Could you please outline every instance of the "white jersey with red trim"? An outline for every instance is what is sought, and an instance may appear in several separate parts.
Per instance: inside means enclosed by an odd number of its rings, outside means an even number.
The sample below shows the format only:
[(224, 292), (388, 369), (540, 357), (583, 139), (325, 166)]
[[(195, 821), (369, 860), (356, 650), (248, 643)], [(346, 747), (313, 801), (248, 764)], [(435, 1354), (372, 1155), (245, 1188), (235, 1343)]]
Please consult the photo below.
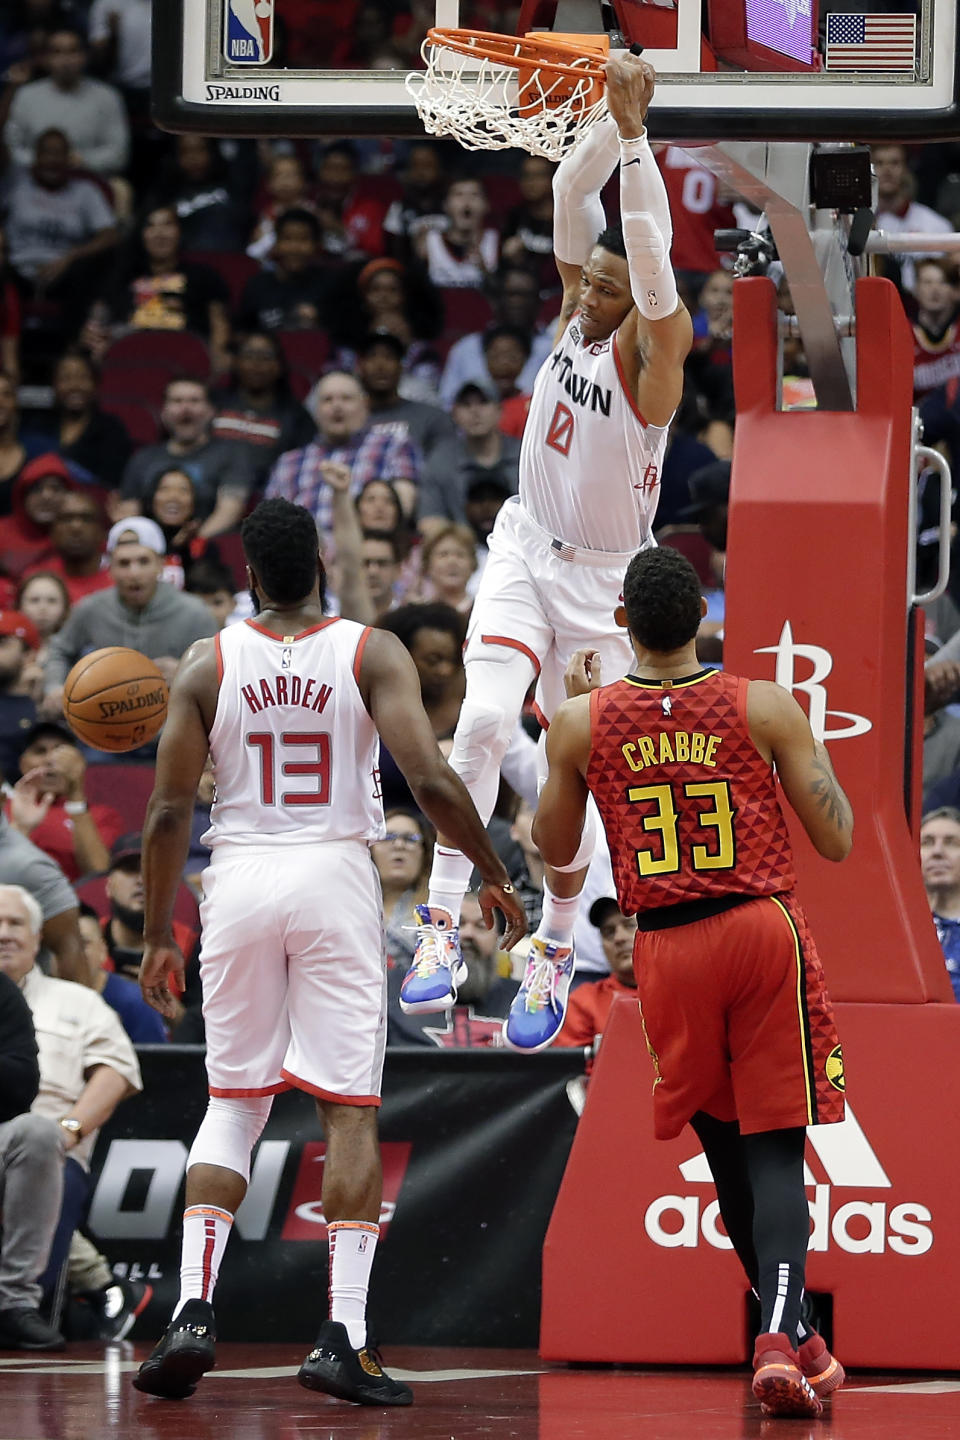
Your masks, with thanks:
[(522, 442), (519, 466), (519, 500), (525, 511), (550, 535), (569, 544), (592, 550), (623, 552), (639, 549), (649, 536), (657, 506), (668, 427), (648, 426), (626, 386), (615, 335), (594, 344), (582, 340), (577, 312), (537, 374)]
[(295, 635), (277, 636), (251, 620), (225, 628), (215, 637), (220, 680), (216, 713), (209, 737), (216, 789), (210, 828), (202, 839), (212, 847), (228, 844), (247, 846), (378, 839), (384, 831), (379, 779), (379, 737), (358, 688), (359, 667), (370, 628), (345, 619), (329, 619)]

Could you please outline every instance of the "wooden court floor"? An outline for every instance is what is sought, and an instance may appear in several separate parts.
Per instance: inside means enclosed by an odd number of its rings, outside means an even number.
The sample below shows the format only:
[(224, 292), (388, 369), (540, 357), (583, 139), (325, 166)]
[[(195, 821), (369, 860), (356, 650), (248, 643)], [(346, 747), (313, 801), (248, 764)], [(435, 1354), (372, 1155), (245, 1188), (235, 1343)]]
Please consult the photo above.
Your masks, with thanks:
[(778, 1436), (792, 1440), (960, 1440), (960, 1377), (855, 1375), (818, 1422), (763, 1419), (750, 1393), (746, 1371), (567, 1369), (543, 1366), (533, 1351), (392, 1348), (383, 1355), (389, 1370), (415, 1387), (415, 1402), (409, 1409), (377, 1410), (351, 1406), (301, 1389), (292, 1378), (304, 1352), (289, 1346), (223, 1344), (218, 1349), (218, 1364), (189, 1401), (169, 1402), (139, 1395), (130, 1385), (131, 1374), (150, 1348), (147, 1343), (72, 1345), (63, 1356), (0, 1355), (0, 1440), (254, 1440), (479, 1440), (751, 1440)]

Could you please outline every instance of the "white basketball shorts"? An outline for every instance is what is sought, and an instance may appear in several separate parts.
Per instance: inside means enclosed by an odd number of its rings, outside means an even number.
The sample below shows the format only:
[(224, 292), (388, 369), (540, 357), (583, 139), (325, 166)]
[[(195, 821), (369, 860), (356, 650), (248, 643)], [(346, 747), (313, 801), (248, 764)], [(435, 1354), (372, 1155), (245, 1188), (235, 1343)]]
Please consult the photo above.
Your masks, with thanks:
[(386, 1027), (386, 980), (380, 884), (368, 847), (360, 841), (255, 848), (218, 845), (203, 876), (201, 972), (210, 1095), (226, 1097), (265, 1096), (293, 1087), (337, 1103), (379, 1106)]
[(471, 613), (464, 659), (482, 658), (485, 645), (504, 644), (527, 654), (538, 676), (537, 703), (548, 722), (566, 696), (562, 676), (572, 653), (586, 647), (600, 651), (604, 684), (620, 679), (631, 668), (634, 658), (626, 630), (617, 626), (612, 615), (619, 603), (630, 552), (611, 557), (609, 564), (596, 564), (598, 552), (552, 548), (550, 539), (515, 502), (502, 506), (488, 544), (489, 553)]

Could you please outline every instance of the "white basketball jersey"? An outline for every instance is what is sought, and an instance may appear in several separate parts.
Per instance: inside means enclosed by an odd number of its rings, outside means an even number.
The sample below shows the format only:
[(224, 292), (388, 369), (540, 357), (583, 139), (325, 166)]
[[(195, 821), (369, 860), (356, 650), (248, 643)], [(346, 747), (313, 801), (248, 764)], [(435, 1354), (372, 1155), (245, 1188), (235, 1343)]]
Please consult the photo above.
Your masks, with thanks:
[(558, 539), (583, 548), (619, 552), (638, 550), (649, 537), (659, 497), (660, 477), (669, 428), (646, 424), (626, 386), (614, 335), (597, 343), (583, 342), (576, 313), (537, 374), (522, 442), (519, 469), (519, 503), (542, 528)]
[(276, 636), (251, 620), (224, 629), (216, 636), (220, 689), (210, 741), (216, 787), (210, 828), (202, 839), (212, 847), (226, 843), (253, 846), (379, 839), (384, 826), (379, 780), (379, 739), (358, 687), (359, 666), (369, 628), (348, 620), (328, 619), (294, 636)]

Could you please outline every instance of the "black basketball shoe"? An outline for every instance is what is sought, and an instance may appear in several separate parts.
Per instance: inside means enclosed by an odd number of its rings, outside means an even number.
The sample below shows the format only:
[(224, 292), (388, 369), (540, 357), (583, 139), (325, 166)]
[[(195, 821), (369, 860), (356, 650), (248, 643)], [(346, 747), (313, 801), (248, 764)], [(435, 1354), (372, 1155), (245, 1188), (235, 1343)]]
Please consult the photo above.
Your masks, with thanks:
[(175, 1319), (170, 1322), (162, 1339), (148, 1358), (141, 1365), (132, 1383), (141, 1392), (169, 1399), (183, 1399), (193, 1394), (198, 1380), (215, 1365), (215, 1320), (212, 1306), (207, 1301), (192, 1299), (187, 1301)]
[(338, 1398), (369, 1406), (406, 1406), (413, 1402), (413, 1394), (409, 1387), (393, 1379), (383, 1371), (377, 1351), (366, 1346), (356, 1351), (350, 1344), (345, 1325), (328, 1320), (322, 1326), (315, 1346), (301, 1366), (297, 1377), (300, 1384), (309, 1389), (324, 1392)]

